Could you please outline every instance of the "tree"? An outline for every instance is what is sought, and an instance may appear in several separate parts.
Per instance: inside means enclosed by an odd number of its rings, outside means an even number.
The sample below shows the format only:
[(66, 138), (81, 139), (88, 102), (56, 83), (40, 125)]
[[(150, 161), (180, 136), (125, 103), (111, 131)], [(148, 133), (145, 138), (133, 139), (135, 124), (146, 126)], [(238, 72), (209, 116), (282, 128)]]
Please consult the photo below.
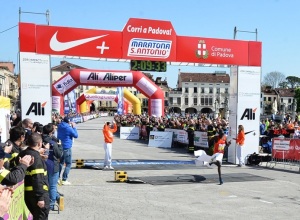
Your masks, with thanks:
[(286, 78), (284, 74), (280, 72), (274, 71), (273, 72), (267, 73), (264, 78), (263, 82), (265, 85), (269, 85), (270, 86), (273, 88), (278, 88), (279, 84), (285, 81), (285, 77)]
[(286, 83), (287, 81), (288, 85), (290, 85), (290, 89), (291, 87), (292, 89), (296, 87), (300, 82), (300, 78), (299, 78), (295, 76), (289, 76), (286, 78)]
[(284, 82), (279, 83), (278, 87), (279, 85), (279, 88), (283, 88), (282, 89), (288, 88), (288, 82), (286, 81), (282, 81)]
[(296, 101), (296, 112), (299, 112), (300, 110), (300, 105), (297, 103), (300, 103), (300, 88), (296, 88), (298, 89), (295, 89), (295, 96), (294, 97)]

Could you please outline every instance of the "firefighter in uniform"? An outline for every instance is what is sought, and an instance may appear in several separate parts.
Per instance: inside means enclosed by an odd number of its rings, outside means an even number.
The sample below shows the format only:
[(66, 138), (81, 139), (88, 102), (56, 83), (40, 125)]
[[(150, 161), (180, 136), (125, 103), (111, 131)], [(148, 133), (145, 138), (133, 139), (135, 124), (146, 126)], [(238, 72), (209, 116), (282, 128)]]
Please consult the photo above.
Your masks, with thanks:
[(29, 167), (33, 162), (33, 160), (31, 156), (27, 155), (22, 158), (20, 158), (20, 164), (17, 166), (16, 166), (10, 170), (5, 169), (4, 166), (4, 162), (5, 158), (9, 158), (10, 156), (9, 154), (5, 153), (2, 147), (0, 147), (0, 183), (1, 185), (12, 186), (24, 180), (27, 167)]
[(25, 151), (20, 152), (18, 157), (21, 157), (25, 155), (31, 155), (34, 159), (34, 163), (27, 168), (24, 184), (25, 195), (24, 197), (27, 207), (33, 216), (33, 219), (48, 219), (48, 216), (50, 208), (50, 201), (48, 189), (48, 183), (47, 168), (44, 160), (41, 155), (45, 151), (42, 148), (43, 145), (42, 140), (42, 136), (35, 132), (28, 136), (27, 144), (28, 142), (28, 147)]
[(195, 127), (193, 123), (191, 121), (189, 125), (186, 130), (188, 134), (188, 152), (193, 153), (195, 150), (194, 141), (195, 131)]
[(25, 139), (26, 132), (24, 128), (19, 126), (18, 126), (11, 128), (10, 131), (9, 130), (10, 138), (7, 142), (12, 144), (12, 149), (10, 153), (11, 154), (11, 158), (9, 158), (9, 166), (5, 168), (12, 168), (17, 165), (16, 164), (15, 160), (18, 155), (21, 151), (22, 146)]
[(209, 124), (207, 126), (207, 130), (208, 144), (209, 150), (208, 154), (211, 155), (213, 154), (214, 144), (214, 137), (216, 133), (216, 131), (212, 123), (210, 121)]

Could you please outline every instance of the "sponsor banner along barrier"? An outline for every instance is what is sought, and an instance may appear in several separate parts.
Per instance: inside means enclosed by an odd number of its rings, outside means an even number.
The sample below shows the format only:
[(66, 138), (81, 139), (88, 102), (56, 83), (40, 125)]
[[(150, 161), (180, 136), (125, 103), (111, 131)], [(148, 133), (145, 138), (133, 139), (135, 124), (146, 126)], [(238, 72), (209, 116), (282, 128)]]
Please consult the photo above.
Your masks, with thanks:
[(134, 140), (138, 140), (140, 135), (140, 128), (138, 127), (121, 127), (120, 130), (120, 139)]
[(150, 133), (148, 146), (151, 147), (169, 148), (171, 148), (172, 144), (172, 140), (173, 134), (170, 132), (152, 131)]
[(275, 138), (273, 139), (272, 152), (272, 158), (276, 160), (280, 159), (281, 160), (287, 160), (300, 161), (300, 139), (285, 139)]
[[(173, 129), (168, 129), (168, 128), (164, 130), (167, 132), (173, 132), (173, 141), (176, 142), (187, 144), (188, 144), (188, 136), (186, 131), (185, 130)], [(204, 148), (208, 148), (208, 143), (207, 132), (205, 132), (195, 131), (194, 144), (195, 146)]]

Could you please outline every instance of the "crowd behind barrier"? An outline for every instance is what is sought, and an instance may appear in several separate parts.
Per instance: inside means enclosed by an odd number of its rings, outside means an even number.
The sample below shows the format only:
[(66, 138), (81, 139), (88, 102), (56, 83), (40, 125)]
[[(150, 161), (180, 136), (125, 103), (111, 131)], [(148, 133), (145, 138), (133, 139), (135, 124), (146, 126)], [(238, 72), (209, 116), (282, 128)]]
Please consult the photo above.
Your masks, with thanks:
[[(33, 217), (27, 208), (24, 199), (24, 180), (10, 188), (14, 190), (13, 196), (10, 203), (8, 211), (3, 217), (3, 219), (8, 220), (30, 219), (34, 218)], [(62, 116), (56, 113), (52, 113), (52, 122), (48, 122), (57, 125), (61, 122), (64, 117), (69, 117), (72, 122), (77, 123), (82, 123), (95, 118), (108, 116), (108, 113), (104, 112), (92, 112), (90, 113), (79, 114), (77, 113), (71, 113), (67, 115)], [(11, 112), (10, 117), (8, 117), (8, 122), (10, 119), (9, 127), (9, 131), (12, 127), (19, 126), (23, 127), (24, 123), (23, 125), (21, 118), (21, 111)], [(41, 132), (42, 125), (38, 122), (34, 122), (33, 125), (32, 132)], [(26, 149), (25, 141), (22, 146), (22, 148), (20, 144), (21, 149)], [(7, 140), (2, 137), (2, 142), (9, 141), (10, 136)]]

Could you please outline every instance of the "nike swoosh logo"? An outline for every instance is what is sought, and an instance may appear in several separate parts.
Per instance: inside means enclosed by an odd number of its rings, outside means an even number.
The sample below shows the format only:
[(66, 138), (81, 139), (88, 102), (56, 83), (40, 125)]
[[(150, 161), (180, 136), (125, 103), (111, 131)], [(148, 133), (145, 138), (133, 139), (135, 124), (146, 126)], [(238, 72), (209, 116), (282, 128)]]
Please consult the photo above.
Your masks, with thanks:
[(103, 37), (107, 36), (109, 34), (94, 37), (86, 38), (72, 41), (66, 42), (61, 42), (57, 40), (57, 36), (58, 30), (52, 37), (50, 41), (50, 47), (53, 51), (57, 51), (58, 52), (67, 50), (83, 44), (90, 42)]

